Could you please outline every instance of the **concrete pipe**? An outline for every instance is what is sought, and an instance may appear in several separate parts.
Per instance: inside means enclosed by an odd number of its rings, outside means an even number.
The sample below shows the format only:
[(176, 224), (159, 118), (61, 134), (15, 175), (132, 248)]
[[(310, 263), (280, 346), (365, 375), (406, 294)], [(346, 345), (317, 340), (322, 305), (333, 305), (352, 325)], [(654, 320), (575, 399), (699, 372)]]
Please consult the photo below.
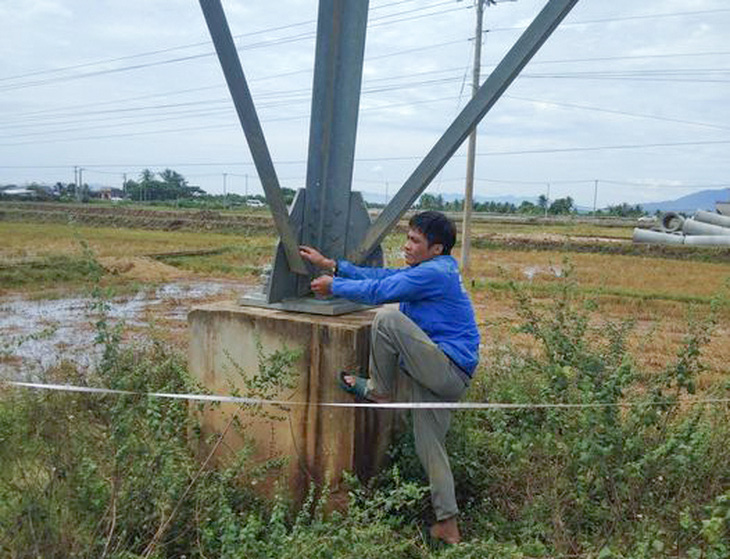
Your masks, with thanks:
[(694, 219), (700, 222), (711, 224), (727, 228), (730, 228), (730, 216), (725, 216), (717, 213), (699, 210), (694, 214)]
[(670, 211), (663, 214), (660, 221), (661, 227), (664, 232), (669, 233), (679, 232), (682, 228), (684, 221), (685, 221), (683, 217), (675, 212)]
[(657, 218), (653, 216), (643, 216), (638, 218), (637, 227), (643, 229), (653, 229), (658, 226)]
[(695, 246), (707, 246), (726, 247), (730, 247), (730, 236), (712, 235), (694, 235), (685, 237), (685, 244)]
[(684, 244), (685, 240), (685, 236), (680, 234), (673, 234), (635, 228), (633, 234), (633, 243), (640, 243), (663, 244)]
[(730, 228), (722, 227), (722, 226), (705, 223), (692, 219), (688, 219), (683, 222), (682, 231), (687, 235), (714, 235), (721, 236), (730, 235)]

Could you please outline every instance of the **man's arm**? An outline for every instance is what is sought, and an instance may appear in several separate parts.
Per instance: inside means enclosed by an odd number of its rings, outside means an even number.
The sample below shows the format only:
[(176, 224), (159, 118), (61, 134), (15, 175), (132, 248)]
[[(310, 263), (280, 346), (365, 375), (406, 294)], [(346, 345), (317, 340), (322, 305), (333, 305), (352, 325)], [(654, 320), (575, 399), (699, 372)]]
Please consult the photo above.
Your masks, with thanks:
[(328, 258), (322, 254), (315, 248), (303, 245), (299, 247), (299, 252), (303, 259), (307, 260), (317, 267), (339, 276), (354, 279), (378, 279), (386, 277), (399, 272), (399, 269), (392, 269), (357, 266), (343, 259), (338, 261)]
[(329, 288), (333, 294), (356, 302), (373, 305), (394, 302), (403, 302), (434, 298), (442, 295), (445, 283), (442, 273), (431, 266), (420, 265), (379, 279), (350, 279), (337, 277), (329, 281)]
[(382, 279), (402, 271), (402, 269), (394, 269), (375, 267), (368, 267), (358, 266), (346, 260), (338, 260), (336, 269), (337, 273), (336, 275), (341, 277), (358, 280), (365, 279)]
[(321, 269), (327, 270), (333, 273), (335, 272), (337, 264), (335, 260), (327, 258), (318, 251), (312, 247), (304, 245), (299, 247), (299, 253), (302, 258), (309, 261), (315, 266)]

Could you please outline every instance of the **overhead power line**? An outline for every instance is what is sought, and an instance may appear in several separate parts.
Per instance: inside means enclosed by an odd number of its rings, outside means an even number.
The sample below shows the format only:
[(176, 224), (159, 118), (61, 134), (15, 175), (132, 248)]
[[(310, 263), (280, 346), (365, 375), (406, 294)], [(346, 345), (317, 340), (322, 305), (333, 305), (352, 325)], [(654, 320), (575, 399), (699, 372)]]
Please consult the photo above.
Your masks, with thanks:
[[(228, 105), (226, 98), (212, 101), (148, 106), (139, 110), (149, 110), (166, 109), (152, 114), (128, 114), (132, 109), (125, 110), (99, 111), (98, 118), (88, 120), (85, 126), (59, 130), (51, 127), (78, 121), (65, 120), (55, 123), (41, 122), (43, 128), (38, 131), (5, 136), (8, 139), (38, 135), (48, 138), (48, 134), (55, 134), (67, 132), (77, 132), (97, 128), (108, 128), (112, 126), (132, 126), (150, 123), (154, 124), (171, 120), (230, 115), (230, 108), (225, 106), (218, 109), (208, 108), (201, 110), (197, 107), (216, 105)], [(585, 105), (507, 95), (506, 99), (579, 110), (617, 115), (722, 130), (726, 130), (730, 127), (704, 122), (617, 110)], [(368, 88), (363, 91), (364, 95), (381, 92), (453, 81), (453, 78), (437, 78), (430, 80), (412, 81), (398, 84)], [(429, 99), (388, 104), (363, 109), (364, 112), (375, 112), (395, 107), (422, 104), (453, 99), (453, 95)], [(291, 107), (293, 99), (291, 96), (282, 100), (273, 99), (269, 102), (260, 104), (260, 108), (272, 108), (283, 105)], [(308, 118), (308, 112), (298, 115), (281, 117), (267, 118), (265, 122), (275, 122)], [(304, 90), (298, 94), (301, 101), (308, 101), (308, 92)], [(88, 122), (102, 122), (102, 125), (92, 126)], [(426, 75), (430, 72), (412, 74), (412, 76)], [(160, 133), (168, 133), (166, 129), (156, 129)], [(19, 125), (28, 128), (38, 124)], [(117, 122), (108, 118), (118, 112), (114, 118)], [(130, 122), (122, 122), (126, 119), (134, 119)], [(124, 134), (109, 136), (118, 137)], [(176, 110), (189, 108), (193, 107), (188, 110)], [(141, 132), (145, 134), (154, 132)], [(209, 129), (210, 125), (203, 128)]]
[(576, 58), (569, 58), (553, 60), (537, 60), (531, 61), (530, 66), (548, 64), (560, 64), (565, 63), (588, 62), (616, 61), (625, 60), (637, 60), (661, 58), (666, 59), (671, 59), (691, 57), (720, 56), (730, 55), (730, 51), (712, 51), (708, 52), (695, 52), (687, 53), (687, 52), (656, 54), (632, 55), (623, 55), (596, 57)]
[[(175, 46), (167, 48), (148, 51), (120, 57), (116, 57), (57, 68), (35, 71), (23, 74), (0, 77), (0, 82), (33, 76), (79, 69), (98, 65), (129, 60), (173, 52), (210, 45), (210, 39), (204, 41)], [(317, 20), (312, 19), (294, 23), (261, 29), (240, 34), (234, 35), (234, 39), (239, 39), (315, 24)], [(377, 11), (385, 8), (407, 3), (413, 2), (418, 0), (399, 0), (399, 1), (373, 6), (369, 9), (372, 11)]]
[[(139, 96), (89, 103), (68, 105), (52, 108), (14, 113), (14, 117), (25, 120), (29, 117), (47, 115), (75, 109), (79, 109), (82, 114), (88, 114), (91, 108), (120, 104), (161, 97), (166, 98), (174, 96), (213, 90), (221, 90), (219, 85), (208, 86), (167, 91)], [(668, 54), (636, 55), (584, 58), (570, 58), (555, 60), (535, 60), (531, 62), (531, 66), (550, 64), (557, 64), (583, 62), (634, 60), (665, 58), (675, 59), (680, 58), (730, 55), (730, 51), (697, 52), (696, 53), (678, 52)], [(381, 55), (366, 57), (365, 61), (370, 61), (434, 49), (465, 42), (465, 40), (457, 40), (438, 43), (396, 51)], [(298, 70), (285, 72), (258, 77), (250, 82), (256, 83), (304, 73), (312, 73), (311, 67)]]
[[(190, 61), (215, 56), (214, 50), (209, 50), (203, 53), (194, 54), (157, 61), (136, 64), (114, 68), (109, 68), (65, 76), (51, 77), (44, 79), (4, 85), (0, 84), (0, 91), (8, 91), (100, 76), (110, 74), (138, 70), (158, 66)], [(376, 27), (439, 15), (456, 10), (451, 0), (441, 0), (436, 3), (405, 11), (373, 18), (368, 22), (368, 27)], [(242, 51), (281, 45), (304, 40), (313, 39), (316, 35), (316, 31), (313, 30), (291, 36), (259, 41), (237, 46), (238, 52)], [(448, 4), (448, 9), (420, 14), (398, 19), (397, 16), (431, 9)], [(209, 46), (209, 42), (164, 49), (169, 52), (200, 46)], [(139, 58), (151, 55), (150, 52), (126, 57), (120, 57), (112, 60), (120, 61)], [(68, 69), (88, 67), (109, 62), (96, 62), (67, 67)], [(59, 72), (63, 70), (53, 70), (38, 71), (30, 74), (34, 76)], [(233, 37), (235, 38), (261, 34), (263, 30)], [(15, 79), (17, 78), (0, 78), (0, 82)], [(301, 26), (303, 23), (283, 27), (285, 28)], [(155, 53), (160, 51), (150, 51)]]
[[(220, 114), (225, 114), (230, 107), (230, 101), (227, 97), (172, 103), (126, 106), (97, 109), (93, 108), (109, 106), (110, 102), (104, 102), (65, 112), (60, 110), (16, 115), (16, 121), (4, 121), (4, 130), (33, 128), (41, 124), (45, 133), (55, 126), (72, 123), (77, 124), (102, 120), (111, 125), (110, 119), (123, 120), (130, 118), (149, 118), (153, 115), (160, 117), (177, 114), (183, 116), (201, 116), (210, 114), (211, 107), (220, 107)], [(363, 91), (365, 95), (431, 85), (457, 83), (463, 80), (460, 68), (448, 68), (388, 76), (367, 80), (367, 85)], [(509, 95), (505, 97), (531, 102), (589, 110), (634, 117), (727, 130), (726, 126), (663, 116), (639, 114), (611, 109), (604, 109), (582, 105), (524, 98)], [(261, 109), (271, 108), (284, 105), (291, 107), (293, 103), (309, 103), (311, 93), (308, 88), (265, 91), (259, 93), (257, 106)], [(414, 78), (443, 75), (443, 78), (412, 80)], [(707, 68), (699, 71), (710, 72), (728, 72), (725, 70)], [(654, 70), (648, 69), (643, 71), (649, 74), (668, 71), (662, 69)], [(540, 75), (526, 73), (525, 77), (535, 77)], [(669, 70), (669, 72), (678, 72), (686, 70)], [(593, 76), (596, 72), (590, 71), (588, 75)], [(195, 92), (207, 88), (195, 88)]]
[(614, 80), (619, 81), (646, 82), (686, 83), (694, 84), (701, 83), (730, 83), (730, 79), (711, 79), (707, 78), (703, 79), (690, 77), (683, 78), (675, 77), (667, 77), (649, 76), (645, 77), (637, 76), (585, 75), (574, 74), (570, 75), (566, 74), (529, 74), (525, 73), (520, 77), (530, 79), (572, 79), (585, 80), (608, 81)]
[[(645, 14), (629, 16), (622, 16), (580, 21), (566, 21), (560, 24), (562, 28), (584, 25), (592, 25), (596, 24), (643, 20), (650, 19), (656, 19), (676, 17), (683, 17), (699, 15), (707, 15), (717, 13), (725, 13), (730, 12), (730, 8), (718, 8), (720, 9), (700, 10), (649, 14)], [(494, 32), (517, 31), (525, 29), (525, 26), (515, 26), (513, 27), (490, 28), (488, 32)]]
[[(0, 91), (7, 91), (91, 77), (189, 61), (214, 55), (213, 50), (204, 53), (173, 58), (165, 60), (94, 71), (76, 75), (55, 77), (16, 84), (4, 85), (0, 84)], [(385, 15), (371, 19), (369, 26), (374, 27), (440, 15), (456, 9), (450, 0), (445, 0), (398, 13)], [(41, 70), (17, 76), (0, 78), (0, 82), (90, 67), (97, 65), (134, 59), (203, 46), (210, 44), (199, 42), (190, 44), (93, 62), (80, 64), (57, 69)], [(622, 21), (688, 16), (730, 12), (730, 8), (725, 9), (701, 10), (617, 17), (593, 20), (564, 22), (561, 27)], [(239, 46), (238, 50), (245, 50), (280, 45), (315, 37), (314, 31), (296, 35)], [(313, 24), (314, 20), (245, 33), (234, 37), (236, 38), (250, 37), (273, 31), (293, 28)], [(451, 6), (444, 10), (398, 18), (403, 15), (434, 8), (445, 5)], [(492, 28), (490, 32), (521, 30), (524, 26), (503, 28)]]
[(648, 114), (638, 113), (578, 104), (528, 98), (506, 94), (502, 98), (527, 102), (535, 104), (541, 104), (572, 109), (610, 114), (614, 114), (634, 118), (655, 120), (663, 122), (684, 124), (721, 130), (730, 130), (730, 126), (725, 126), (712, 123), (702, 122)]

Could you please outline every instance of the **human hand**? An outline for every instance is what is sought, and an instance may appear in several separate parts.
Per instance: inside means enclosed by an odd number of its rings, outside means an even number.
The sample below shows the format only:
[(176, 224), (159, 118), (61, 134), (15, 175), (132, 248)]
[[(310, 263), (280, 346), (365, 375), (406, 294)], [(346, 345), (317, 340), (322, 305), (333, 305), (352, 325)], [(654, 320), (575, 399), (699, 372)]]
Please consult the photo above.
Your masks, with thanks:
[(333, 277), (328, 275), (324, 275), (314, 279), (310, 284), (310, 288), (316, 295), (321, 296), (327, 296), (332, 293), (332, 289)]
[(321, 269), (334, 270), (336, 263), (335, 261), (326, 257), (313, 247), (303, 245), (299, 247), (299, 253), (301, 257), (310, 262), (317, 267)]

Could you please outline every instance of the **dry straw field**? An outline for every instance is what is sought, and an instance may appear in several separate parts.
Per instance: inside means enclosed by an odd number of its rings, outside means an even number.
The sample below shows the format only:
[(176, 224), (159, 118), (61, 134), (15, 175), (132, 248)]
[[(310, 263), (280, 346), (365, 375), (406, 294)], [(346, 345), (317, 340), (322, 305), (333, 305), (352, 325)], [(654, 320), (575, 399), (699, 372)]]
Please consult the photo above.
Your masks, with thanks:
[[(568, 272), (578, 294), (598, 306), (594, 316), (635, 321), (636, 327), (631, 342), (646, 368), (659, 371), (679, 349), (690, 316), (705, 317), (715, 300), (718, 325), (705, 355), (706, 369), (699, 386), (720, 381), (730, 368), (730, 344), (726, 343), (730, 321), (730, 304), (727, 296), (730, 283), (730, 257), (728, 251), (684, 248), (680, 251), (660, 247), (638, 249), (630, 243), (631, 226), (618, 227), (584, 222), (555, 224), (478, 221), (475, 225), (471, 268), (464, 278), (478, 312), (487, 359), (490, 346), (499, 343), (521, 344), (521, 336), (513, 331), (518, 319), (509, 285), (513, 283), (529, 290), (537, 304), (549, 301)], [(94, 220), (60, 218), (42, 207), (42, 211), (20, 213), (12, 220), (0, 221), (0, 237), (5, 240), (0, 249), (0, 296), (57, 297), (83, 289), (87, 283), (83, 263), (90, 252), (105, 270), (101, 282), (122, 292), (141, 288), (146, 285), (191, 278), (200, 280), (231, 279), (255, 285), (262, 268), (270, 262), (276, 240), (265, 212), (189, 213), (150, 210), (129, 212), (142, 221), (126, 221), (127, 227), (108, 226), (110, 210), (88, 209), (75, 215), (93, 215)], [(388, 265), (404, 265), (399, 253), (404, 233), (401, 226), (386, 239)], [(181, 214), (190, 226), (169, 228), (169, 223), (179, 223)], [(229, 227), (208, 227), (205, 222), (228, 223)]]
[[(427, 540), (430, 504), (411, 440), (392, 445), (392, 465), (367, 484), (347, 479), (348, 510), (329, 512), (327, 490), (313, 482), (307, 502), (297, 506), (282, 496), (266, 500), (249, 489), (282, 464), (253, 465), (245, 451), (217, 470), (202, 468), (189, 448), (199, 429), (185, 402), (132, 397), (89, 397), (0, 387), (0, 555), (11, 557), (131, 557), (338, 558), (539, 558), (661, 559), (673, 557), (724, 559), (730, 556), (730, 407), (729, 296), (730, 250), (633, 246), (631, 225), (582, 220), (519, 222), (481, 217), (474, 225), (472, 261), (464, 279), (476, 308), (483, 341), (481, 365), (467, 395), (470, 400), (527, 404), (527, 408), (458, 412), (448, 439), (465, 543), (443, 550)], [(17, 376), (28, 356), (46, 359), (49, 344), (75, 357), (46, 367), (36, 378), (56, 383), (89, 384), (146, 392), (188, 392), (197, 391), (186, 372), (186, 311), (194, 304), (235, 296), (259, 283), (261, 270), (270, 263), (276, 239), (266, 212), (182, 212), (137, 208), (115, 217), (113, 208), (0, 208), (0, 372)], [(402, 224), (383, 243), (389, 266), (401, 266)], [(284, 380), (289, 369), (273, 362), (259, 367)], [(84, 371), (78, 364), (96, 351), (99, 366)], [(543, 407), (544, 403), (586, 404), (559, 409)], [(71, 319), (87, 327), (68, 330)], [(90, 322), (83, 306), (97, 310)]]

